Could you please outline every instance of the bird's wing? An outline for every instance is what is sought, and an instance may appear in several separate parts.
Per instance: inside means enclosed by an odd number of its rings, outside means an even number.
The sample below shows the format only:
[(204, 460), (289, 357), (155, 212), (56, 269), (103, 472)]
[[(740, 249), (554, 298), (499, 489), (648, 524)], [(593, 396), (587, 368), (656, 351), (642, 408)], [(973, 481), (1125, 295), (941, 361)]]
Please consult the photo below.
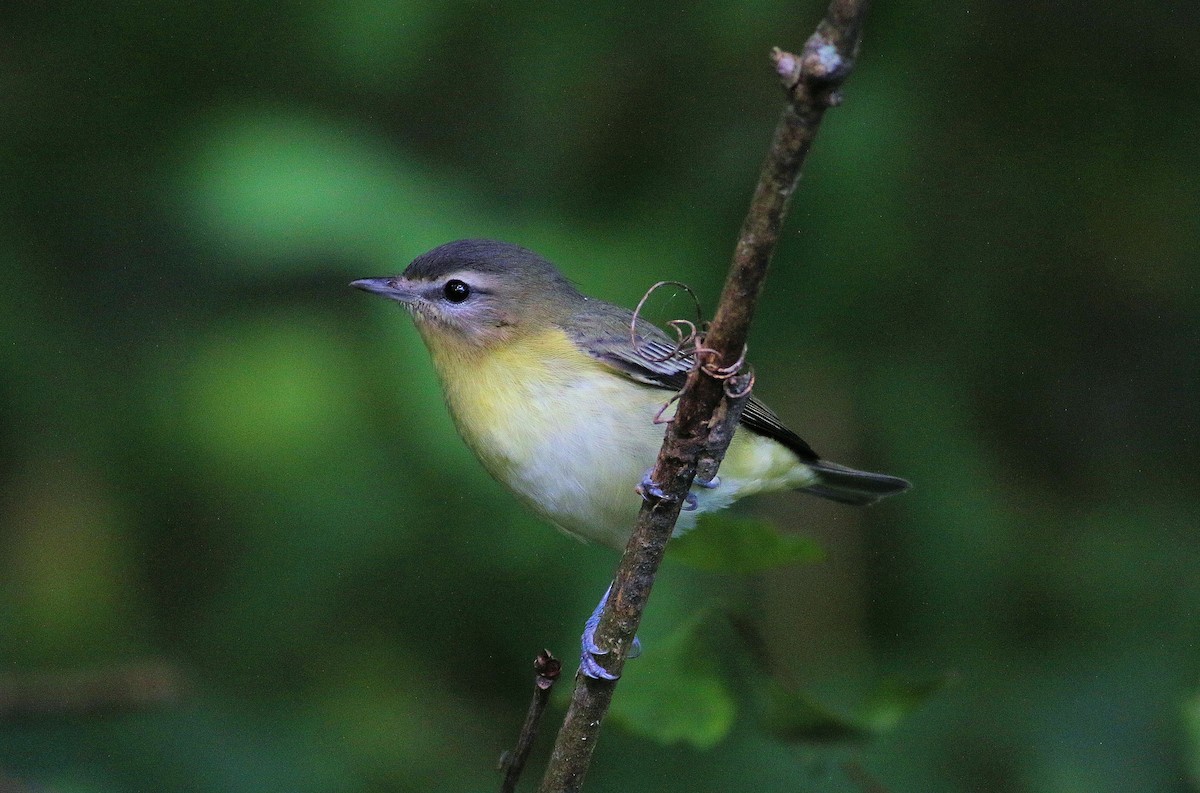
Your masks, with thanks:
[(741, 415), (741, 424), (756, 432), (779, 442), (799, 456), (804, 462), (814, 462), (820, 459), (818, 455), (809, 444), (784, 425), (774, 411), (756, 398), (752, 397)]
[(591, 356), (623, 375), (644, 384), (676, 392), (683, 387), (693, 364), (693, 357), (676, 354), (677, 344), (656, 326), (641, 320), (637, 321), (637, 347), (633, 342), (630, 331), (634, 313), (612, 306), (603, 306), (607, 310), (589, 312), (567, 332), (577, 346)]
[[(595, 300), (589, 300), (587, 308), (575, 316), (564, 331), (579, 348), (614, 371), (642, 384), (671, 391), (681, 391), (694, 364), (693, 356), (676, 354), (677, 343), (653, 324), (637, 319), (637, 347), (631, 339), (630, 328), (634, 318), (633, 312)], [(772, 410), (756, 398), (752, 397), (742, 413), (741, 425), (782, 444), (808, 463), (820, 458), (805, 441), (785, 426)]]

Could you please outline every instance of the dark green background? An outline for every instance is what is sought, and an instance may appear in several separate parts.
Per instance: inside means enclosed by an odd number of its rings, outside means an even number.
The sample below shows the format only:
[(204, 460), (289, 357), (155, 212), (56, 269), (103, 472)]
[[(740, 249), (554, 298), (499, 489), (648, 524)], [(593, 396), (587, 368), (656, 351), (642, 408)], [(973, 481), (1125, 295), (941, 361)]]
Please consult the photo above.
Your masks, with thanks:
[[(572, 542), (527, 515), (475, 462), (454, 434), (416, 332), (395, 308), (346, 287), (351, 278), (399, 272), (418, 253), (454, 237), (489, 236), (521, 243), (552, 258), (586, 291), (629, 306), (657, 279), (687, 280), (711, 309), (781, 100), (766, 57), (771, 46), (799, 47), (821, 14), (819, 3), (391, 3), (380, 0), (182, 3), (16, 3), (0, 11), (0, 678), (8, 689), (39, 675), (161, 661), (183, 681), (179, 703), (112, 714), (19, 715), (0, 702), (0, 777), (51, 792), (494, 790), (494, 758), (513, 741), (527, 703), (530, 658), (544, 645), (567, 657), (616, 560), (613, 552)], [(860, 64), (812, 152), (751, 338), (759, 392), (820, 451), (838, 461), (910, 477), (914, 491), (866, 512), (784, 494), (746, 507), (824, 545), (826, 561), (746, 580), (667, 565), (642, 632), (648, 654), (618, 692), (656, 691), (652, 657), (689, 613), (755, 603), (774, 667), (833, 711), (848, 712), (886, 675), (955, 679), (879, 740), (858, 747), (793, 745), (765, 735), (751, 705), (755, 678), (741, 678), (733, 731), (712, 748), (659, 744), (614, 722), (604, 734), (588, 790), (862, 790), (840, 764), (851, 757), (891, 791), (1181, 791), (1197, 789), (1200, 670), (1199, 446), (1200, 6), (1182, 2), (878, 2), (872, 12)]]

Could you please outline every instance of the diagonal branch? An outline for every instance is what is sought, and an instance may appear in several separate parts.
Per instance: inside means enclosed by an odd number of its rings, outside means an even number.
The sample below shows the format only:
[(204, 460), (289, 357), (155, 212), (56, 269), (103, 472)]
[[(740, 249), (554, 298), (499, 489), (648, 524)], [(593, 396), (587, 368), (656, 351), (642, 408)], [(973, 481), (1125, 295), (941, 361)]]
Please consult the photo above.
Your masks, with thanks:
[[(595, 636), (598, 645), (612, 650), (605, 658), (607, 671), (618, 676), (634, 637), (680, 508), (703, 461), (710, 477), (729, 443), (738, 407), (735, 392), (749, 389), (750, 375), (739, 376), (737, 384), (714, 376), (713, 370), (742, 358), (755, 307), (803, 164), (826, 110), (840, 101), (839, 89), (852, 68), (869, 0), (832, 0), (825, 16), (799, 56), (776, 49), (771, 55), (789, 100), (780, 119), (734, 252), (733, 260), (712, 325), (705, 337), (706, 360), (690, 373), (675, 417), (669, 426), (651, 478), (661, 489), (661, 498), (650, 497), (644, 502), (623, 556)], [(577, 675), (572, 698), (540, 788), (541, 793), (561, 793), (580, 790), (616, 683)]]

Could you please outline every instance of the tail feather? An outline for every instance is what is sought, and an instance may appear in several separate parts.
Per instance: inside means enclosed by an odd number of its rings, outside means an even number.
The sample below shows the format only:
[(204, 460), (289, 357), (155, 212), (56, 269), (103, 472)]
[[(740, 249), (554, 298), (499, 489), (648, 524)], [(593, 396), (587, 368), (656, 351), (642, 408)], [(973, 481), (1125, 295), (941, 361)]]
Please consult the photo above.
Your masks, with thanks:
[(898, 477), (883, 474), (861, 471), (824, 460), (818, 460), (806, 463), (818, 474), (818, 482), (800, 489), (804, 492), (841, 503), (856, 505), (870, 505), (885, 497), (905, 491), (912, 486), (908, 481)]

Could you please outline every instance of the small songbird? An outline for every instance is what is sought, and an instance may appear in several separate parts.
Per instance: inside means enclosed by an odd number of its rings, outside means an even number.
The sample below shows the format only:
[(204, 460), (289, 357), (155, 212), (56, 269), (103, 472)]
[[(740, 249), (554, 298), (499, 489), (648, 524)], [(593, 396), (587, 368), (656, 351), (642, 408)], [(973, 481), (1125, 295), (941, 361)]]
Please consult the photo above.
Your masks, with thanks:
[[(549, 261), (522, 247), (489, 240), (461, 240), (442, 245), (416, 258), (400, 276), (357, 280), (352, 286), (398, 301), (410, 313), (430, 353), (458, 432), (489, 473), (543, 518), (573, 536), (622, 550), (630, 534), (641, 500), (636, 489), (655, 460), (665, 432), (657, 420), (671, 394), (682, 387), (694, 361), (688, 355), (672, 355), (677, 342), (628, 310), (581, 294)], [(797, 490), (852, 505), (865, 505), (909, 488), (908, 481), (888, 475), (859, 471), (823, 460), (759, 400), (750, 398), (717, 477), (708, 486), (695, 486), (681, 512), (675, 536), (693, 527), (698, 514), (723, 508), (742, 497), (762, 492)], [(608, 676), (590, 656), (599, 652), (584, 633), (584, 671), (595, 676)]]

